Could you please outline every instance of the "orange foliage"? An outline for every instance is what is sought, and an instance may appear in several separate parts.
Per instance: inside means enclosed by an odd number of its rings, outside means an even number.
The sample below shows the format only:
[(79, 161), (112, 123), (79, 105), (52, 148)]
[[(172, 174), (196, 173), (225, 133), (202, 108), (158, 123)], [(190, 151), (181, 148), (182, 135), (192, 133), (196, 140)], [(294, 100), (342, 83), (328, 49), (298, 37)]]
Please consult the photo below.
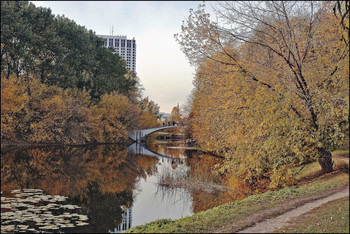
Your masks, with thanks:
[(123, 139), (127, 139), (128, 135), (128, 131), (137, 126), (140, 109), (131, 102), (129, 100), (126, 96), (120, 94), (114, 93), (103, 95), (100, 102), (95, 105), (91, 107), (91, 109), (95, 124), (95, 128), (93, 130), (93, 138), (100, 142), (118, 142)]
[(15, 136), (15, 131), (16, 127), (19, 123), (19, 119), (17, 115), (21, 112), (28, 101), (28, 96), (25, 91), (25, 86), (22, 84), (21, 79), (16, 79), (15, 75), (11, 75), (7, 80), (2, 72), (1, 79), (1, 139), (5, 138), (9, 139), (14, 140)]

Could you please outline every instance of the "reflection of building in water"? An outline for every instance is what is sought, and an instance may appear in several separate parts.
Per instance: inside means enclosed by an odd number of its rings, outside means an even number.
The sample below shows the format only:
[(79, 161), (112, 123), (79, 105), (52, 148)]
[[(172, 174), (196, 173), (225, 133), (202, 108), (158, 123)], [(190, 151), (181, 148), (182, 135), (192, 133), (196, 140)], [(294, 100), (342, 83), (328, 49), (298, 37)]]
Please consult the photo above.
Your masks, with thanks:
[(121, 206), (122, 210), (122, 222), (112, 231), (109, 232), (113, 233), (120, 233), (131, 228), (132, 222), (132, 209), (125, 206)]

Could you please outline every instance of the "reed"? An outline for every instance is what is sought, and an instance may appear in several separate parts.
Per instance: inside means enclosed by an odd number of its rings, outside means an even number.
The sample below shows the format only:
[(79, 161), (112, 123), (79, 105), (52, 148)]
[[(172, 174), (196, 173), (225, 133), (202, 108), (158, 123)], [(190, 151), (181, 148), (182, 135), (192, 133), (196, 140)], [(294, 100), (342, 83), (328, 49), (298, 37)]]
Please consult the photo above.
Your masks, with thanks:
[[(185, 172), (178, 170), (166, 170), (159, 174), (158, 179), (158, 185), (165, 187), (176, 188), (184, 188), (192, 190), (200, 190), (209, 192), (220, 191), (224, 191), (228, 189), (226, 186), (224, 186), (220, 178), (213, 173), (209, 168), (198, 168), (198, 165), (194, 165), (192, 169)], [(195, 173), (190, 172), (195, 170)]]

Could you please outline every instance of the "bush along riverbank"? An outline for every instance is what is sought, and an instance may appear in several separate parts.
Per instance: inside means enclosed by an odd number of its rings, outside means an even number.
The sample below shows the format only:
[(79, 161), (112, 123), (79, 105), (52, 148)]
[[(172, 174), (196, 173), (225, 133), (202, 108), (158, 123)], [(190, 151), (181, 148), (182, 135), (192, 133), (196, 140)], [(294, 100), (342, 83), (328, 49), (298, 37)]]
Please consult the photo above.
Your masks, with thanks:
[[(249, 196), (242, 200), (229, 203), (176, 220), (166, 219), (161, 219), (142, 225), (131, 228), (126, 232), (143, 233), (154, 232), (158, 233), (175, 232), (235, 232), (243, 229), (265, 219), (273, 217), (311, 201), (325, 197), (335, 193), (341, 190), (349, 184), (349, 172), (339, 167), (335, 172), (319, 176), (313, 176), (310, 174), (304, 174), (299, 179), (297, 185), (283, 188), (279, 190), (271, 191), (256, 195)], [(319, 166), (316, 162), (309, 167)], [(317, 169), (312, 175), (319, 175)]]

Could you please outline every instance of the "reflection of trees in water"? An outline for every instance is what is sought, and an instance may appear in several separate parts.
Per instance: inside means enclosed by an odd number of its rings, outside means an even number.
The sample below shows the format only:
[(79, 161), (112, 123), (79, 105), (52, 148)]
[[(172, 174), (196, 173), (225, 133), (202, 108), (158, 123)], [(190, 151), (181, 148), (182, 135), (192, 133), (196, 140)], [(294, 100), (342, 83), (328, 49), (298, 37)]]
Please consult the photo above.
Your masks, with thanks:
[(114, 230), (122, 221), (122, 206), (131, 207), (133, 202), (133, 196), (132, 191), (123, 191), (119, 193), (101, 193), (99, 186), (96, 182), (89, 182), (88, 186), (85, 189), (84, 197), (79, 197), (77, 196), (69, 199), (82, 207), (82, 212), (88, 215), (89, 219), (89, 225), (82, 228), (75, 230), (84, 233), (106, 233), (110, 230)]
[[(203, 154), (196, 151), (186, 150), (185, 154), (187, 155), (187, 164), (189, 167), (189, 173), (193, 174), (191, 176), (200, 181), (219, 184), (224, 185), (226, 184), (226, 178), (220, 176), (213, 173), (213, 169), (216, 164), (221, 164), (223, 160), (220, 158), (208, 155)], [(193, 212), (196, 213), (202, 211), (207, 210), (214, 207), (243, 198), (244, 194), (241, 192), (229, 189), (225, 191), (220, 191), (208, 192), (201, 190), (192, 190), (191, 193), (193, 202), (192, 204)]]
[(158, 160), (156, 157), (143, 155), (139, 155), (137, 158), (136, 163), (135, 161), (136, 166), (142, 170), (142, 172), (140, 172), (140, 176), (145, 179), (147, 176), (148, 175), (152, 175), (157, 172), (157, 169), (156, 164)]
[(164, 150), (165, 155), (169, 156), (170, 157), (178, 158), (182, 158), (185, 153), (185, 149), (173, 148), (166, 147)]
[(114, 229), (117, 224), (121, 222), (121, 206), (124, 205), (131, 208), (133, 201), (133, 196), (132, 192), (139, 178), (154, 173), (157, 158), (150, 159), (142, 157), (130, 156), (126, 150), (120, 150), (118, 145), (101, 145), (94, 147), (35, 148), (15, 151), (2, 152), (1, 157), (1, 185), (2, 191), (23, 188), (39, 188), (44, 190), (47, 194), (68, 196), (70, 201), (82, 207), (84, 213), (88, 215), (90, 219), (89, 226), (79, 228), (77, 231), (83, 229), (87, 232), (107, 232)]
[(146, 139), (146, 145), (148, 149), (159, 154), (162, 154), (171, 157), (179, 157), (179, 151), (173, 151), (166, 147), (173, 146), (177, 146), (181, 145), (181, 146), (185, 145), (183, 140), (177, 141), (173, 141), (169, 140), (161, 141), (157, 140), (157, 136), (162, 135), (170, 135), (168, 136), (175, 135), (183, 135), (185, 130), (181, 127), (177, 127), (179, 128), (174, 128), (164, 129), (160, 131), (150, 134)]
[[(195, 186), (191, 189), (178, 188), (158, 186), (155, 199), (164, 201), (170, 206), (183, 206), (190, 205), (190, 200), (192, 203), (192, 211), (195, 213), (209, 209), (244, 197), (243, 193), (232, 190), (220, 191), (214, 190), (210, 187), (213, 183), (224, 185), (226, 183), (225, 178), (213, 174), (212, 171), (215, 165), (222, 163), (222, 159), (190, 150), (183, 151), (183, 149), (170, 149), (173, 150), (179, 150), (181, 154), (187, 155), (185, 162), (180, 168), (174, 168), (170, 166), (164, 167), (162, 171), (159, 171), (159, 177), (169, 177), (174, 179), (184, 177), (189, 181), (188, 187)], [(207, 184), (207, 189), (199, 189), (195, 187), (196, 182)]]
[(101, 193), (114, 193), (133, 189), (138, 177), (153, 173), (152, 168), (157, 160), (145, 160), (140, 157), (129, 157), (126, 150), (119, 150), (117, 146), (111, 145), (102, 146), (82, 148), (64, 147), (66, 148), (39, 148), (17, 151), (3, 152), (1, 158), (1, 183), (3, 189), (38, 187), (45, 190), (49, 194), (59, 194), (69, 196), (75, 196), (82, 193), (90, 181), (95, 181), (99, 186)]
[(191, 194), (188, 190), (181, 188), (170, 188), (159, 186), (158, 186), (155, 194), (155, 198), (154, 199), (158, 201), (163, 201), (166, 205), (167, 203), (167, 207), (173, 207), (175, 206), (181, 209), (182, 211), (183, 212), (188, 209), (188, 208), (191, 204), (192, 199), (191, 198)]

